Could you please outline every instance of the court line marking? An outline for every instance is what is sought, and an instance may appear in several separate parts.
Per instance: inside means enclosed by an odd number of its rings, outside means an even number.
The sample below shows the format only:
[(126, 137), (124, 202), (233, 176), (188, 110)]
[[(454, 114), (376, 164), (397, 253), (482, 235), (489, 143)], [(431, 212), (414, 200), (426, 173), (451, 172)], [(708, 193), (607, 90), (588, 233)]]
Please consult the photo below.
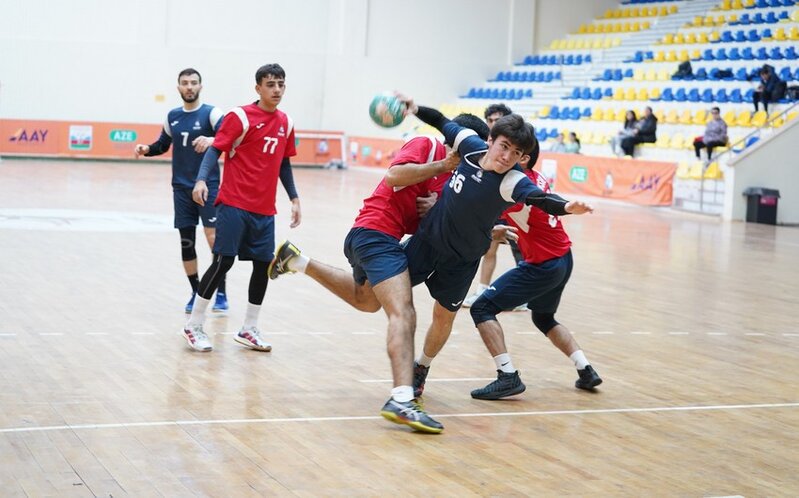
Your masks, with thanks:
[[(39, 432), (69, 430), (79, 430), (148, 427), (238, 424), (253, 424), (276, 423), (356, 421), (365, 420), (382, 420), (381, 416), (333, 416), (329, 417), (295, 417), (275, 418), (188, 420), (145, 422), (95, 424), (86, 424), (28, 427), (0, 428), (0, 434), (10, 433)], [(783, 403), (693, 406), (668, 406), (641, 408), (624, 408), (602, 409), (505, 412), (431, 414), (436, 418), (516, 417), (574, 415), (674, 412), (713, 411), (750, 409), (799, 408), (799, 402)]]
[(799, 333), (784, 333), (781, 335), (788, 337), (799, 337)]
[(712, 336), (724, 336), (729, 335), (725, 332), (707, 332), (707, 335)]
[(630, 334), (633, 335), (651, 335), (651, 332), (643, 331), (631, 331)]
[(670, 332), (667, 334), (672, 335), (688, 335), (691, 333), (687, 332), (682, 332), (677, 331), (673, 332)]
[(351, 332), (352, 335), (375, 335), (375, 332)]
[(132, 335), (143, 335), (141, 336), (148, 335), (156, 335), (152, 332), (133, 332)]
[(56, 332), (54, 333), (39, 333), (40, 336), (62, 336), (65, 334)]
[(615, 333), (612, 331), (595, 331), (591, 333), (597, 335), (612, 335)]
[(110, 335), (106, 332), (86, 332), (85, 335), (90, 336), (105, 336)]
[[(426, 379), (426, 382), (449, 382), (472, 381), (491, 381), (496, 380), (495, 376), (490, 378), (444, 378)], [(393, 379), (368, 379), (364, 380), (359, 380), (359, 382), (364, 383), (393, 383)]]
[(768, 334), (762, 333), (746, 333), (743, 335), (750, 336), (765, 336)]
[(0, 333), (0, 337), (14, 337), (18, 335), (15, 333)]
[(333, 335), (333, 333), (331, 332), (308, 332), (309, 335)]

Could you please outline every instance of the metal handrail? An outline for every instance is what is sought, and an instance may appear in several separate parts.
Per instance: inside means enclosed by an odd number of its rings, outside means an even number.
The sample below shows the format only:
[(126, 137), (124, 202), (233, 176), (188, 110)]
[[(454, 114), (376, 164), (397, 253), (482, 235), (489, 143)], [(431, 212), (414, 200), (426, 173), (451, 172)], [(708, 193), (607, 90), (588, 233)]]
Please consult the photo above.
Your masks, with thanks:
[(741, 139), (729, 145), (728, 149), (717, 155), (712, 161), (710, 160), (702, 167), (702, 175), (700, 181), (700, 185), (699, 208), (700, 212), (704, 212), (704, 192), (705, 172), (710, 165), (715, 161), (720, 167), (721, 163), (718, 161), (726, 155), (734, 152), (738, 153), (741, 151), (735, 151), (734, 148), (739, 145), (745, 145), (749, 138), (761, 133), (766, 128), (771, 127), (773, 123), (799, 106), (799, 101), (795, 101), (792, 105), (785, 109), (779, 114), (768, 119), (762, 126), (757, 128)]

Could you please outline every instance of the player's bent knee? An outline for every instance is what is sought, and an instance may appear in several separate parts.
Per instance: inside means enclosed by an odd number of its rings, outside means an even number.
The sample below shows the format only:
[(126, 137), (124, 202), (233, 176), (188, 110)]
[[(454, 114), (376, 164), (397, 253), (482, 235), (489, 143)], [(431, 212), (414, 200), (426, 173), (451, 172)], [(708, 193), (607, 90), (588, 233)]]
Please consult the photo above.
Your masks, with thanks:
[(191, 261), (197, 259), (196, 248), (196, 234), (195, 227), (187, 227), (179, 229), (181, 240), (181, 251), (182, 261)]
[(532, 320), (535, 326), (545, 335), (556, 326), (560, 323), (556, 321), (554, 317), (554, 313), (542, 313), (532, 312)]
[(477, 325), (484, 322), (492, 320), (496, 320), (496, 315), (502, 311), (498, 306), (488, 299), (481, 296), (472, 305), (470, 311), (474, 324)]

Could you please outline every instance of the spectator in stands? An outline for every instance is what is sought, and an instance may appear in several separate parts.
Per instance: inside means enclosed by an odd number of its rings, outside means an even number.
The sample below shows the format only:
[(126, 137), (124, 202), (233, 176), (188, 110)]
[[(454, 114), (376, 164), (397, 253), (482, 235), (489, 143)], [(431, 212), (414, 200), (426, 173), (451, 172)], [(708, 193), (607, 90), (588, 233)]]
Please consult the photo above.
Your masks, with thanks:
[(633, 136), (633, 131), (636, 127), (637, 119), (636, 113), (632, 110), (628, 110), (626, 113), (624, 124), (622, 129), (618, 132), (616, 136), (611, 138), (611, 146), (614, 154), (618, 156), (623, 155), (620, 146), (622, 139)]
[(779, 90), (785, 86), (770, 66), (765, 66), (759, 70), (760, 83), (752, 97), (756, 113), (758, 110), (758, 104), (762, 102), (765, 113), (768, 113), (768, 103), (778, 101), (782, 96)]
[(564, 142), (564, 133), (559, 133), (557, 137), (555, 142), (551, 145), (550, 150), (552, 152), (564, 153), (568, 151), (566, 149), (566, 145)]
[(512, 114), (512, 110), (504, 104), (500, 103), (495, 103), (497, 104), (492, 104), (487, 107), (484, 112), (484, 118), (490, 129), (497, 120), (502, 117)]
[(575, 132), (569, 132), (569, 141), (564, 144), (566, 154), (567, 153), (571, 153), (576, 154), (580, 153), (580, 149), (581, 145), (580, 141)]
[(707, 124), (703, 137), (698, 137), (694, 142), (694, 146), (697, 159), (700, 159), (700, 152), (702, 148), (706, 148), (708, 163), (711, 159), (712, 153), (715, 147), (725, 146), (728, 142), (727, 129), (727, 124), (722, 118), (718, 107), (711, 108), (711, 119)]
[(633, 156), (635, 145), (642, 143), (652, 143), (656, 142), (657, 119), (653, 113), (651, 107), (646, 107), (644, 113), (644, 117), (637, 122), (632, 135), (621, 140), (621, 147), (625, 155)]

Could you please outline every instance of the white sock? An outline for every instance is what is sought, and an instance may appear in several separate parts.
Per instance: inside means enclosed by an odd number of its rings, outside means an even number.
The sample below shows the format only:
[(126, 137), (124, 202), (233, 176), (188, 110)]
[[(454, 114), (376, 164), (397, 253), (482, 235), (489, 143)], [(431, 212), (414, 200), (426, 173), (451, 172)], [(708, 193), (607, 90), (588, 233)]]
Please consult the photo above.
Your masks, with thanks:
[(188, 325), (203, 325), (205, 318), (205, 313), (211, 300), (202, 298), (200, 295), (196, 295), (191, 315), (188, 322)]
[(417, 361), (418, 364), (423, 366), (428, 367), (430, 366), (432, 361), (435, 358), (426, 356), (423, 351), (422, 351)]
[(489, 285), (484, 285), (486, 284), (479, 283), (478, 286), (476, 293), (478, 294), (482, 294), (484, 291), (488, 289)]
[(391, 392), (392, 398), (396, 401), (401, 403), (410, 401), (414, 398), (413, 393), (413, 386), (398, 386), (393, 388)]
[(256, 305), (248, 302), (245, 317), (243, 325), (244, 328), (251, 328), (257, 326), (258, 317), (261, 309), (261, 305)]
[(497, 369), (503, 372), (508, 373), (512, 373), (516, 371), (512, 363), (511, 357), (508, 353), (504, 353), (494, 357), (494, 359)]
[(573, 361), (575, 365), (578, 370), (582, 370), (590, 364), (587, 359), (582, 350), (577, 350), (568, 357)]
[(288, 261), (287, 265), (290, 270), (298, 272), (305, 273), (307, 266), (310, 261), (310, 258), (301, 254), (292, 258)]

